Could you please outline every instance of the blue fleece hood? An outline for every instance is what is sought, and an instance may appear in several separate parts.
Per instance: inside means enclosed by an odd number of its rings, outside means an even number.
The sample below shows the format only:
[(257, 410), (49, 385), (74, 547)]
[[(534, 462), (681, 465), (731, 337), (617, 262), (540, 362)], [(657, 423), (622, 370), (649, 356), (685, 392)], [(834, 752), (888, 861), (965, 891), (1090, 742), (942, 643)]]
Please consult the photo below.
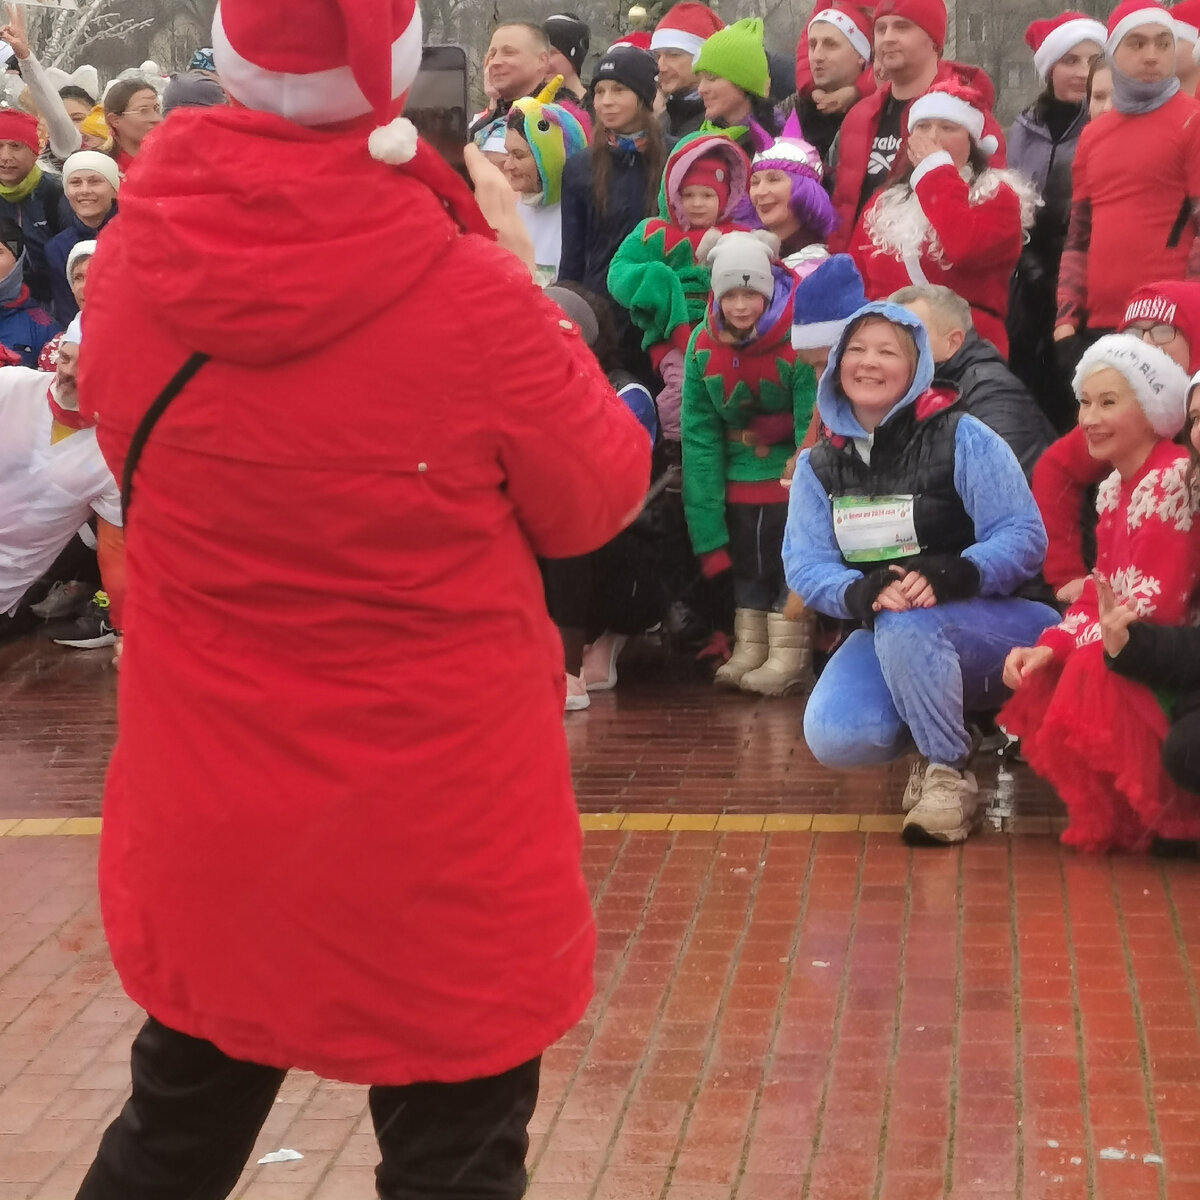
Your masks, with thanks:
[(862, 316), (877, 315), (896, 325), (902, 326), (912, 333), (917, 347), (918, 361), (914, 377), (906, 393), (888, 413), (881, 424), (885, 424), (896, 414), (909, 406), (930, 387), (934, 373), (934, 365), (926, 330), (921, 321), (906, 309), (886, 301), (867, 303), (850, 317), (829, 357), (828, 364), (818, 384), (817, 406), (822, 422), (831, 433), (846, 438), (864, 438), (869, 436), (855, 417), (849, 401), (841, 390), (839, 379), (841, 360), (850, 331)]

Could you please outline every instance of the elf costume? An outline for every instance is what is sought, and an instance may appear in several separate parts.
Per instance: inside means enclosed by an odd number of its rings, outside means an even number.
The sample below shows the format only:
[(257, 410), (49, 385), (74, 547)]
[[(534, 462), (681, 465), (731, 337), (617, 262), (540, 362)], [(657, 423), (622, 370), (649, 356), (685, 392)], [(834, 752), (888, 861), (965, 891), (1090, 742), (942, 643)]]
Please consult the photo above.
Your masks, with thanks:
[[(817, 391), (813, 370), (798, 360), (791, 344), (792, 307), (797, 278), (778, 261), (778, 238), (761, 231), (707, 235), (698, 250), (712, 268), (712, 300), (706, 321), (692, 334), (685, 361), (682, 414), (683, 502), (690, 536), (705, 575), (711, 578), (730, 568), (733, 574), (736, 645), (732, 659), (717, 671), (716, 682), (764, 694), (780, 694), (811, 681), (811, 618), (806, 611), (797, 622), (783, 616), (787, 595), (781, 552), (788, 497), (780, 482), (785, 466), (809, 428)], [(758, 291), (766, 300), (766, 308), (749, 335), (739, 337), (726, 327), (719, 302), (734, 288)]]
[(666, 384), (658, 400), (664, 436), (679, 441), (679, 410), (684, 356), (693, 328), (704, 319), (710, 288), (710, 268), (697, 260), (696, 248), (708, 230), (690, 225), (682, 204), (682, 192), (686, 186), (706, 186), (715, 190), (721, 202), (715, 228), (723, 234), (739, 227), (730, 220), (735, 207), (747, 196), (750, 165), (745, 153), (728, 136), (697, 134), (678, 144), (666, 162), (660, 194), (660, 216), (643, 220), (622, 243), (609, 268), (608, 287), (614, 300), (628, 310), (632, 321), (643, 334), (642, 344)]

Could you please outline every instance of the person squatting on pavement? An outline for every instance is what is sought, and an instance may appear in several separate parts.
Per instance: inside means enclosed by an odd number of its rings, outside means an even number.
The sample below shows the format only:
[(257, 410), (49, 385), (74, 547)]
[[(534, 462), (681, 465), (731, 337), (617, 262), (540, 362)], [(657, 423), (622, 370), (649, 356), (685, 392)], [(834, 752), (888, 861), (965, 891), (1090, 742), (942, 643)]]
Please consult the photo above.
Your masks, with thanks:
[[(186, 380), (150, 432), (133, 478), (119, 736), (106, 787), (100, 857), (101, 904), (113, 960), (128, 994), (150, 1014), (132, 1049), (133, 1095), (106, 1132), (78, 1195), (85, 1200), (217, 1199), (231, 1191), (289, 1067), (367, 1085), (382, 1158), (376, 1177), (380, 1197), (520, 1197), (541, 1052), (578, 1021), (590, 997), (594, 934), (563, 732), (563, 650), (545, 609), (535, 555), (581, 555), (611, 540), (636, 514), (648, 488), (651, 439), (617, 397), (575, 327), (531, 282), (532, 251), (503, 178), (469, 146), (478, 197), (501, 230), (499, 246), (463, 183), (398, 114), (420, 62), (421, 18), (410, 0), (223, 0), (214, 22), (215, 63), (235, 105), (178, 111), (144, 146), (122, 189), (122, 215), (103, 236), (88, 285), (88, 341), (80, 390), (99, 417), (101, 449), (119, 477), (150, 408), (175, 376)], [(362, 197), (373, 196), (374, 236), (362, 238)], [(177, 636), (181, 610), (194, 615), (187, 642)], [(209, 149), (203, 180), (195, 172), (196, 144)], [(262, 211), (273, 213), (271, 239), (262, 239)], [(358, 397), (350, 420), (338, 396)]]

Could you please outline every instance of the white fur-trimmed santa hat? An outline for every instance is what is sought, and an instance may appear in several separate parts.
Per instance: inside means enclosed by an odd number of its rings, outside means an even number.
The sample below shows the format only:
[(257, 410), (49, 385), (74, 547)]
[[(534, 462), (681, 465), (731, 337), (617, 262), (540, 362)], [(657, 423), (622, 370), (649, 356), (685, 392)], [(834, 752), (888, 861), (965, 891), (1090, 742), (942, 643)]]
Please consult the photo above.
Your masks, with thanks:
[(675, 50), (691, 53), (694, 61), (704, 43), (708, 37), (724, 28), (724, 21), (706, 5), (689, 0), (684, 0), (669, 9), (657, 24), (650, 39), (650, 51)]
[(994, 135), (983, 136), (985, 124), (985, 101), (976, 90), (951, 80), (923, 94), (910, 105), (907, 117), (907, 128), (910, 133), (914, 126), (923, 120), (942, 120), (951, 122), (965, 128), (983, 153), (990, 158), (998, 148), (998, 142)]
[(1045, 18), (1032, 21), (1025, 31), (1025, 42), (1033, 52), (1035, 69), (1042, 80), (1046, 82), (1054, 65), (1076, 46), (1089, 40), (1103, 49), (1107, 40), (1107, 30), (1102, 23), (1078, 11), (1067, 11), (1054, 18)]
[(1161, 438), (1174, 438), (1184, 426), (1189, 382), (1187, 373), (1160, 348), (1126, 333), (1103, 336), (1083, 353), (1074, 376), (1073, 387), (1076, 398), (1080, 396), (1083, 382), (1096, 371), (1107, 367), (1116, 370), (1127, 380), (1152, 427)]
[(1158, 25), (1168, 30), (1175, 36), (1175, 20), (1170, 11), (1154, 0), (1122, 0), (1108, 17), (1105, 50), (1110, 58), (1124, 37), (1135, 28), (1144, 25)]
[[(414, 0), (255, 0), (221, 0), (213, 19), (213, 53), (222, 84), (231, 96), (247, 108), (269, 112), (304, 126), (324, 126), (350, 121), (371, 114), (386, 123), (415, 78), (421, 62), (422, 20)], [(396, 121), (371, 135), (372, 156), (391, 162), (407, 161), (416, 151), (416, 134), (409, 122)]]

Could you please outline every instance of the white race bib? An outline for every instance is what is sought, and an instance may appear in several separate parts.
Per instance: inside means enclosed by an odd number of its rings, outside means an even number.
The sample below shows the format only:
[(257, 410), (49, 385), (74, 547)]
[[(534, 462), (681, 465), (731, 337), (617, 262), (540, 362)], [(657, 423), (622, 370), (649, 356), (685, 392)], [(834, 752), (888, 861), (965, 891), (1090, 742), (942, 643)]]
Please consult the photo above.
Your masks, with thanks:
[(845, 496), (833, 499), (833, 521), (835, 537), (846, 562), (882, 562), (919, 554), (920, 548), (915, 529), (915, 499), (912, 495), (902, 496), (867, 497)]

